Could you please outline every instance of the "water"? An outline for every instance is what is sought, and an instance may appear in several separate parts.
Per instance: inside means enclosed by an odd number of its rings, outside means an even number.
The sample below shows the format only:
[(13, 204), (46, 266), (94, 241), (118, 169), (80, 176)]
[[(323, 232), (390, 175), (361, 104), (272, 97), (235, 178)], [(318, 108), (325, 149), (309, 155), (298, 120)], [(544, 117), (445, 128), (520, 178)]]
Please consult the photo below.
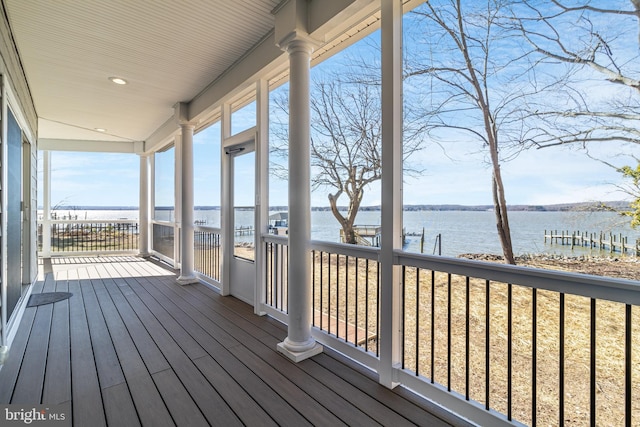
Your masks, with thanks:
[[(408, 234), (405, 250), (413, 252), (420, 252), (420, 235), (424, 227), (425, 236), (424, 253), (433, 254), (437, 235), (442, 235), (442, 255), (453, 256), (463, 253), (484, 253), (501, 254), (502, 252), (495, 225), (495, 217), (493, 211), (405, 211), (403, 220), (405, 229)], [(612, 212), (531, 212), (511, 211), (509, 217), (515, 254), (548, 253), (570, 255), (590, 254), (589, 249), (576, 248), (572, 251), (569, 246), (552, 245), (544, 242), (545, 231), (555, 230), (572, 232), (577, 231), (592, 233), (610, 232), (628, 237), (630, 245), (640, 237), (640, 230), (632, 230), (628, 220)], [(313, 211), (311, 215), (312, 222), (311, 239), (333, 242), (339, 242), (339, 225), (330, 211)], [(138, 219), (138, 210), (79, 210), (57, 212), (59, 218), (70, 214), (80, 220), (87, 219)], [(220, 225), (220, 210), (195, 210), (193, 219), (215, 227)], [(363, 211), (358, 214), (356, 223), (363, 225), (380, 225), (380, 211)], [(237, 211), (238, 225), (251, 225), (253, 212), (249, 211)], [(169, 221), (174, 220), (174, 211), (160, 210), (156, 214), (157, 219)]]

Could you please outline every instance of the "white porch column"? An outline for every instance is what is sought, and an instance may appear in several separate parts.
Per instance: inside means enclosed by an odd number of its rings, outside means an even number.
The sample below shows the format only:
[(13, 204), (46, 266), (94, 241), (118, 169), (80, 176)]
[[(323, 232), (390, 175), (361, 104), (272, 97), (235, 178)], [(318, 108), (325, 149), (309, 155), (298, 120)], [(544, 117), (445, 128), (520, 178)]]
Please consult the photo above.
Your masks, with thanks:
[(43, 215), (41, 223), (42, 225), (42, 248), (41, 253), (42, 257), (47, 258), (51, 256), (51, 222), (50, 224), (51, 216), (51, 151), (43, 151)]
[(150, 203), (149, 197), (150, 191), (150, 156), (146, 154), (141, 154), (140, 156), (139, 211), (139, 257), (149, 257), (149, 243)]
[(401, 361), (401, 335), (402, 331), (400, 281), (400, 271), (399, 266), (394, 265), (394, 250), (402, 248), (402, 100), (402, 0), (383, 0), (381, 12), (382, 84), (382, 168), (381, 191), (382, 210), (381, 215), (382, 236), (380, 258), (380, 275), (381, 279), (380, 306), (380, 347), (379, 382), (387, 387), (392, 388), (398, 384), (395, 373)]
[(184, 285), (198, 282), (198, 280), (194, 273), (194, 226), (193, 215), (194, 205), (193, 186), (194, 180), (193, 157), (193, 136), (195, 125), (190, 122), (181, 122), (181, 163), (182, 167), (181, 180), (181, 196), (180, 200), (181, 208), (181, 221), (180, 246), (181, 254), (180, 258), (181, 262), (181, 273), (177, 280), (179, 284)]
[(221, 282), (220, 287), (221, 295), (226, 296), (231, 295), (231, 260), (233, 256), (233, 241), (234, 237), (233, 222), (228, 214), (223, 214), (229, 210), (231, 203), (230, 180), (230, 160), (224, 147), (224, 143), (231, 134), (231, 105), (228, 103), (223, 103), (221, 110), (221, 139), (222, 143), (220, 147), (221, 171), (221, 214), (220, 223), (222, 236), (222, 242), (224, 250), (220, 251), (221, 263)]
[[(256, 204), (256, 236), (268, 235), (269, 221), (269, 193), (268, 189), (269, 181), (269, 88), (267, 79), (260, 79), (256, 85), (256, 116), (257, 132), (255, 146), (257, 167), (256, 172), (257, 191)], [(254, 313), (265, 316), (264, 306), (266, 299), (265, 283), (267, 283), (266, 263), (267, 265), (265, 246), (260, 238), (255, 245), (256, 281), (254, 304)]]
[(313, 49), (311, 43), (296, 37), (283, 46), (289, 54), (290, 68), (289, 122), (289, 226), (288, 315), (289, 313), (288, 335), (284, 342), (278, 344), (278, 350), (296, 362), (303, 360), (321, 352), (322, 348), (311, 335), (312, 307), (311, 265), (310, 248), (310, 210), (310, 88), (310, 57)]

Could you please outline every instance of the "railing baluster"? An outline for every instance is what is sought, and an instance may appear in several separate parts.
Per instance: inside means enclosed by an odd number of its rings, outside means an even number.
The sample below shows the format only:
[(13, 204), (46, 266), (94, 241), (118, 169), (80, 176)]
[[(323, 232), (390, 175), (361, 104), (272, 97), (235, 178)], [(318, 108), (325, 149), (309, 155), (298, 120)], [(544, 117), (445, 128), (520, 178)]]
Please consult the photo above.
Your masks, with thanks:
[(220, 280), (219, 263), (219, 234), (209, 233), (210, 239), (210, 245), (209, 247), (211, 251), (210, 256), (210, 263), (211, 273), (212, 277), (216, 279), (216, 280)]
[[(284, 298), (288, 298), (288, 273), (289, 247), (288, 244), (285, 248), (286, 257), (283, 261), (284, 266), (283, 267), (283, 273), (281, 274), (283, 278), (282, 283), (282, 288), (281, 297), (284, 301)], [(285, 302), (287, 303), (285, 312), (288, 313), (288, 301), (283, 302), (283, 308)]]
[(626, 304), (625, 317), (625, 427), (631, 427), (632, 423), (632, 366), (632, 307), (630, 304)]
[(559, 331), (559, 338), (560, 342), (559, 357), (559, 425), (564, 425), (564, 410), (565, 404), (564, 400), (565, 390), (564, 380), (565, 374), (565, 362), (564, 364), (565, 351), (565, 297), (564, 293), (560, 293), (560, 308)]
[(329, 334), (331, 334), (331, 253), (328, 253), (328, 302), (327, 300), (328, 305), (327, 312), (328, 324), (327, 329)]
[(597, 347), (596, 324), (597, 326), (596, 317), (596, 299), (591, 297), (590, 303), (591, 301), (590, 327), (591, 331), (590, 336), (590, 426), (595, 427), (596, 425), (596, 352)]
[(284, 263), (286, 268), (282, 274), (282, 291), (283, 299), (285, 294), (287, 299), (287, 308), (284, 313), (289, 313), (289, 273), (288, 275), (289, 269), (289, 244), (284, 249), (286, 254), (286, 258)]
[[(218, 253), (218, 249), (217, 242), (218, 236), (212, 233), (207, 233), (209, 243), (207, 247), (208, 249), (208, 254), (207, 265), (211, 272), (211, 277), (219, 281), (218, 266), (217, 268)], [(265, 282), (265, 295), (267, 295), (267, 285)], [(266, 263), (265, 261), (265, 268), (267, 268)], [(266, 274), (265, 272), (265, 277), (269, 277)], [(266, 252), (269, 253), (269, 251)]]
[(431, 359), (430, 361), (431, 365), (430, 369), (431, 371), (431, 384), (435, 383), (435, 272), (433, 269), (431, 272), (431, 317), (430, 321), (431, 325), (431, 349), (430, 353)]
[(466, 276), (466, 280), (465, 307), (465, 400), (469, 401), (470, 397), (470, 371), (469, 367), (470, 363), (470, 280), (469, 276)]
[[(312, 249), (312, 286), (311, 303), (312, 311), (315, 306), (316, 284), (316, 279), (315, 281), (316, 273), (316, 251)], [(316, 327), (315, 320), (315, 316), (313, 312), (312, 314), (312, 325)]]
[(380, 342), (379, 338), (380, 334), (380, 321), (379, 323), (380, 315), (380, 296), (381, 292), (380, 279), (380, 266), (377, 262), (376, 269), (376, 287), (377, 291), (376, 304), (376, 356), (379, 357), (380, 353)]
[(451, 294), (452, 288), (451, 277), (451, 273), (448, 273), (447, 286), (447, 323), (448, 327), (447, 334), (447, 391), (451, 392), (451, 353), (452, 333), (451, 329), (452, 323), (451, 314), (452, 310)]
[(281, 249), (281, 245), (277, 245), (274, 255), (274, 287), (272, 291), (274, 296), (274, 300), (275, 308), (282, 310), (282, 308), (279, 304), (278, 296), (279, 292), (278, 292), (280, 284), (278, 280), (278, 275), (280, 267), (279, 258), (279, 253)]
[(416, 362), (415, 371), (416, 376), (419, 376), (420, 364), (420, 345), (419, 347), (420, 339), (420, 315), (419, 317), (420, 309), (420, 268), (416, 268), (416, 307), (415, 311), (416, 325), (416, 329), (415, 334), (416, 338), (415, 345), (415, 358)]
[(533, 288), (532, 291), (532, 403), (531, 407), (532, 427), (536, 427), (537, 417), (537, 289)]
[[(401, 355), (401, 367), (404, 371), (405, 367), (405, 355), (406, 331), (406, 286), (406, 266), (402, 266), (402, 273), (401, 299), (402, 303), (401, 307), (402, 329)], [(417, 341), (416, 344), (417, 347)]]
[(356, 258), (355, 261), (355, 301), (356, 299), (355, 306), (355, 335), (354, 346), (358, 346), (358, 334), (359, 324), (358, 320), (359, 304), (360, 299), (359, 298), (359, 268), (360, 258)]
[(273, 244), (270, 242), (266, 242), (266, 246), (267, 262), (265, 262), (265, 274), (267, 278), (265, 285), (265, 299), (268, 305), (272, 307), (272, 296), (273, 282), (272, 278), (273, 270)]
[[(213, 241), (214, 237), (212, 233), (200, 232), (201, 254), (201, 260), (202, 270), (207, 272), (205, 274), (210, 277), (215, 278), (214, 262), (215, 250), (213, 245)], [(267, 300), (266, 281), (265, 279), (265, 299), (264, 303), (266, 304)], [(266, 275), (267, 267), (266, 254), (265, 256), (265, 277), (269, 277)], [(265, 243), (265, 251), (267, 247)]]
[(369, 351), (369, 346), (368, 342), (369, 338), (368, 331), (369, 333), (369, 259), (366, 259), (365, 265), (366, 269), (365, 290), (365, 347), (366, 351)]
[(220, 279), (221, 269), (221, 260), (220, 256), (221, 246), (221, 236), (217, 234), (216, 241), (216, 264), (217, 278)]
[(486, 307), (485, 316), (485, 386), (485, 409), (490, 411), (490, 300), (490, 281), (486, 279), (485, 286), (486, 290), (485, 303)]
[(512, 385), (513, 345), (513, 306), (513, 286), (510, 282), (508, 285), (508, 319), (507, 348), (507, 418), (510, 422), (512, 419), (512, 405), (513, 401), (512, 397), (513, 391)]
[(348, 320), (349, 306), (348, 301), (349, 301), (348, 297), (349, 293), (349, 258), (348, 254), (345, 258), (345, 315), (345, 341), (348, 341), (348, 327), (349, 323)]
[(340, 285), (339, 281), (340, 275), (340, 254), (336, 254), (336, 317), (336, 337), (340, 339)]
[(323, 275), (324, 271), (323, 263), (324, 257), (324, 252), (320, 251), (320, 282), (321, 286), (320, 291), (320, 329), (323, 330), (323, 315), (324, 305), (323, 303), (324, 285)]

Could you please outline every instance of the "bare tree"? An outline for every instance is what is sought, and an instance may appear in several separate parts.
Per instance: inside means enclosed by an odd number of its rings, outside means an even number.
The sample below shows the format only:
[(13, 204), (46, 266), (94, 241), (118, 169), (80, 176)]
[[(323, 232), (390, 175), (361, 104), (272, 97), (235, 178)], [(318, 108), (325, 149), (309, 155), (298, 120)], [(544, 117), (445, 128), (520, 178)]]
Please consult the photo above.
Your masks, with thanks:
[[(527, 52), (519, 50), (519, 46), (512, 41), (513, 31), (505, 28), (502, 22), (515, 2), (504, 0), (486, 0), (482, 2), (463, 2), (459, 0), (428, 1), (412, 12), (416, 30), (412, 36), (418, 48), (418, 52), (409, 52), (406, 56), (406, 82), (417, 81), (409, 85), (429, 90), (429, 96), (425, 98), (425, 114), (429, 119), (429, 129), (432, 136), (453, 141), (461, 132), (470, 139), (479, 141), (485, 149), (492, 171), (491, 184), (496, 225), (506, 263), (515, 264), (508, 218), (506, 195), (500, 164), (515, 155), (521, 147), (521, 139), (524, 133), (524, 121), (522, 105), (532, 90), (531, 77), (533, 66)], [(450, 136), (452, 129), (457, 132), (455, 136)]]
[[(331, 211), (342, 227), (344, 242), (353, 244), (357, 243), (357, 237), (354, 231), (355, 220), (367, 186), (381, 178), (381, 137), (379, 96), (375, 87), (362, 85), (348, 85), (333, 81), (326, 83), (318, 83), (310, 105), (314, 115), (311, 142), (312, 166), (316, 171), (312, 184), (317, 188), (323, 186), (334, 190), (327, 194)], [(339, 210), (338, 201), (344, 193), (349, 203), (345, 215)]]
[[(640, 121), (640, 69), (637, 65), (640, 58), (638, 54), (638, 20), (640, 16), (640, 0), (634, 0), (613, 2), (602, 8), (602, 3), (586, 0), (578, 4), (561, 0), (550, 0), (545, 2), (525, 0), (523, 6), (513, 18), (514, 25), (537, 53), (546, 59), (545, 67), (554, 69), (555, 86), (564, 93), (566, 102), (562, 109), (558, 109), (557, 105), (537, 104), (530, 113), (540, 119), (540, 124), (529, 132), (531, 141), (539, 147), (545, 147), (577, 143), (583, 145), (588, 142), (623, 143), (640, 144), (640, 131), (637, 126)], [(593, 94), (593, 86), (586, 83), (595, 79), (613, 84), (606, 95), (599, 93)], [(561, 66), (565, 67), (566, 73), (557, 73)], [(630, 4), (631, 8), (625, 8), (623, 4)]]
[[(567, 145), (577, 146), (595, 160), (610, 166), (621, 174), (626, 182), (615, 186), (618, 190), (632, 198), (630, 209), (608, 206), (602, 207), (630, 218), (632, 227), (640, 226), (640, 190), (638, 184), (640, 177), (640, 167), (618, 166), (607, 160), (589, 155), (588, 145), (595, 143), (615, 145), (617, 157), (621, 157), (626, 146), (637, 153), (637, 145), (640, 141), (640, 81), (638, 23), (640, 19), (640, 0), (629, 0), (605, 3), (586, 0), (576, 3), (563, 0), (553, 0), (543, 3), (531, 0), (526, 0), (519, 16), (514, 16), (515, 26), (536, 52), (546, 59), (544, 66), (550, 69), (564, 67), (567, 73), (556, 78), (555, 85), (565, 93), (567, 102), (562, 110), (554, 106), (538, 104), (530, 114), (538, 119), (538, 125), (529, 131), (531, 141), (540, 148)], [(593, 90), (599, 85), (611, 88), (605, 91)], [(637, 156), (630, 154), (638, 162)], [(565, 78), (571, 74), (573, 79)]]
[[(370, 185), (381, 179), (381, 97), (379, 80), (362, 75), (328, 73), (324, 78), (313, 81), (311, 101), (311, 148), (312, 182), (313, 189), (325, 188), (329, 190), (327, 195), (330, 208), (334, 216), (341, 226), (344, 243), (357, 244), (358, 238), (354, 226), (365, 192)], [(277, 157), (287, 156), (288, 138), (285, 116), (287, 112), (287, 93), (282, 93), (273, 104), (280, 113), (280, 120), (274, 117), (272, 128), (276, 138), (271, 144), (271, 153)], [(405, 120), (404, 139), (404, 157), (407, 158), (422, 147), (423, 137), (418, 121)], [(286, 178), (286, 170), (272, 162), (272, 170), (281, 177)], [(346, 198), (346, 213), (341, 207), (340, 202)]]

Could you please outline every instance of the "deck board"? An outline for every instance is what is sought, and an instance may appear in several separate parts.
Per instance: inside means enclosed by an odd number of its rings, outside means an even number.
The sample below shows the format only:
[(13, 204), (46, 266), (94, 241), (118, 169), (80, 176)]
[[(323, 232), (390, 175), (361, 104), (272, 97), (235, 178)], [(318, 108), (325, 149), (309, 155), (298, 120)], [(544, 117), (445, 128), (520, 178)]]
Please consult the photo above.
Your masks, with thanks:
[(78, 280), (70, 280), (69, 285), (69, 290), (73, 295), (69, 300), (69, 317), (74, 320), (70, 324), (71, 364), (72, 368), (71, 372), (73, 419), (77, 425), (106, 425), (102, 399), (90, 335), (81, 288)]
[(122, 285), (120, 279), (116, 279), (117, 283), (112, 280), (104, 280), (103, 283), (118, 312), (125, 326), (146, 366), (149, 373), (153, 374), (170, 368), (169, 364), (159, 348), (153, 340), (145, 324), (141, 321), (116, 287)]
[[(47, 359), (47, 366), (44, 384), (42, 402), (48, 404), (60, 404), (71, 401), (71, 359), (70, 342), (69, 319), (69, 300), (64, 300), (53, 304), (53, 309)], [(68, 292), (68, 282), (57, 282), (56, 292)], [(51, 274), (47, 277), (52, 279)]]
[(88, 280), (83, 280), (80, 282), (83, 290), (83, 297), (86, 309), (86, 314), (91, 337), (92, 346), (101, 350), (94, 353), (100, 385), (102, 389), (108, 388), (125, 382), (125, 378), (121, 367), (101, 309), (96, 296), (92, 283)]
[[(176, 373), (169, 369), (152, 374), (153, 379), (165, 401), (176, 425), (183, 426), (192, 426), (196, 427), (201, 426), (208, 426), (209, 424), (194, 401), (190, 398), (189, 393), (177, 377)], [(223, 422), (219, 425), (230, 425)]]
[[(12, 344), (8, 358), (0, 371), (0, 403), (7, 403), (11, 401), (18, 376), (30, 335), (37, 310), (37, 307), (26, 308), (14, 340)], [(34, 286), (33, 292), (41, 292), (45, 281), (39, 281)]]
[(26, 309), (8, 359), (0, 373), (0, 403), (72, 403), (73, 425), (140, 426), (226, 425), (269, 426), (342, 425), (359, 426), (450, 425), (430, 413), (424, 401), (407, 391), (389, 390), (379, 385), (375, 374), (330, 350), (295, 365), (274, 349), (286, 335), (286, 327), (272, 318), (255, 316), (251, 307), (232, 297), (223, 297), (205, 285), (178, 286), (175, 272), (159, 263), (128, 256), (114, 257), (52, 259), (52, 272), (34, 286), (33, 293), (49, 290), (68, 291), (74, 294), (70, 299), (43, 306)]
[[(323, 408), (331, 408), (332, 416), (336, 416), (350, 425), (378, 425), (377, 421), (367, 413), (360, 410), (358, 406), (352, 404), (347, 400), (337, 395), (335, 390), (323, 384), (314, 377), (307, 374), (303, 367), (308, 361), (292, 366), (290, 362), (279, 354), (273, 352), (272, 350), (281, 339), (277, 339), (236, 313), (225, 310), (223, 314), (214, 309), (220, 314), (232, 325), (243, 325), (238, 337), (251, 353), (259, 357), (253, 360), (253, 368), (262, 372), (264, 368), (259, 365), (265, 363), (274, 369), (274, 373), (286, 376), (291, 379), (308, 395), (322, 405)], [(185, 289), (196, 298), (195, 293), (197, 287), (189, 287)], [(314, 421), (325, 419), (326, 414), (319, 413)], [(399, 416), (396, 420), (402, 426), (402, 421)], [(237, 355), (239, 359), (243, 359), (243, 355)]]
[(104, 408), (108, 425), (113, 426), (129, 426), (133, 427), (141, 425), (128, 387), (126, 383), (122, 383), (110, 387), (102, 389)]
[(23, 361), (14, 391), (12, 401), (20, 404), (32, 402), (35, 400), (40, 400), (44, 383), (47, 349), (49, 342), (49, 337), (52, 313), (52, 309), (51, 305), (37, 307), (36, 314)]
[[(233, 411), (229, 410), (224, 401), (193, 363), (183, 350), (167, 331), (154, 315), (128, 285), (126, 286), (119, 286), (119, 290), (112, 287), (112, 296), (119, 291), (125, 296), (131, 307), (146, 327), (150, 335), (162, 353), (181, 382), (187, 386), (194, 400), (205, 415), (208, 421), (212, 423), (220, 423), (226, 426), (241, 425)], [(154, 382), (158, 377), (167, 379), (163, 376), (157, 376), (153, 374)], [(170, 402), (165, 395), (165, 402)], [(207, 354), (203, 349), (201, 355)]]
[(110, 297), (102, 281), (93, 279), (92, 283), (107, 324), (117, 354), (133, 400), (142, 424), (153, 425), (173, 425), (168, 411), (133, 341), (123, 321), (119, 316), (118, 311)]

